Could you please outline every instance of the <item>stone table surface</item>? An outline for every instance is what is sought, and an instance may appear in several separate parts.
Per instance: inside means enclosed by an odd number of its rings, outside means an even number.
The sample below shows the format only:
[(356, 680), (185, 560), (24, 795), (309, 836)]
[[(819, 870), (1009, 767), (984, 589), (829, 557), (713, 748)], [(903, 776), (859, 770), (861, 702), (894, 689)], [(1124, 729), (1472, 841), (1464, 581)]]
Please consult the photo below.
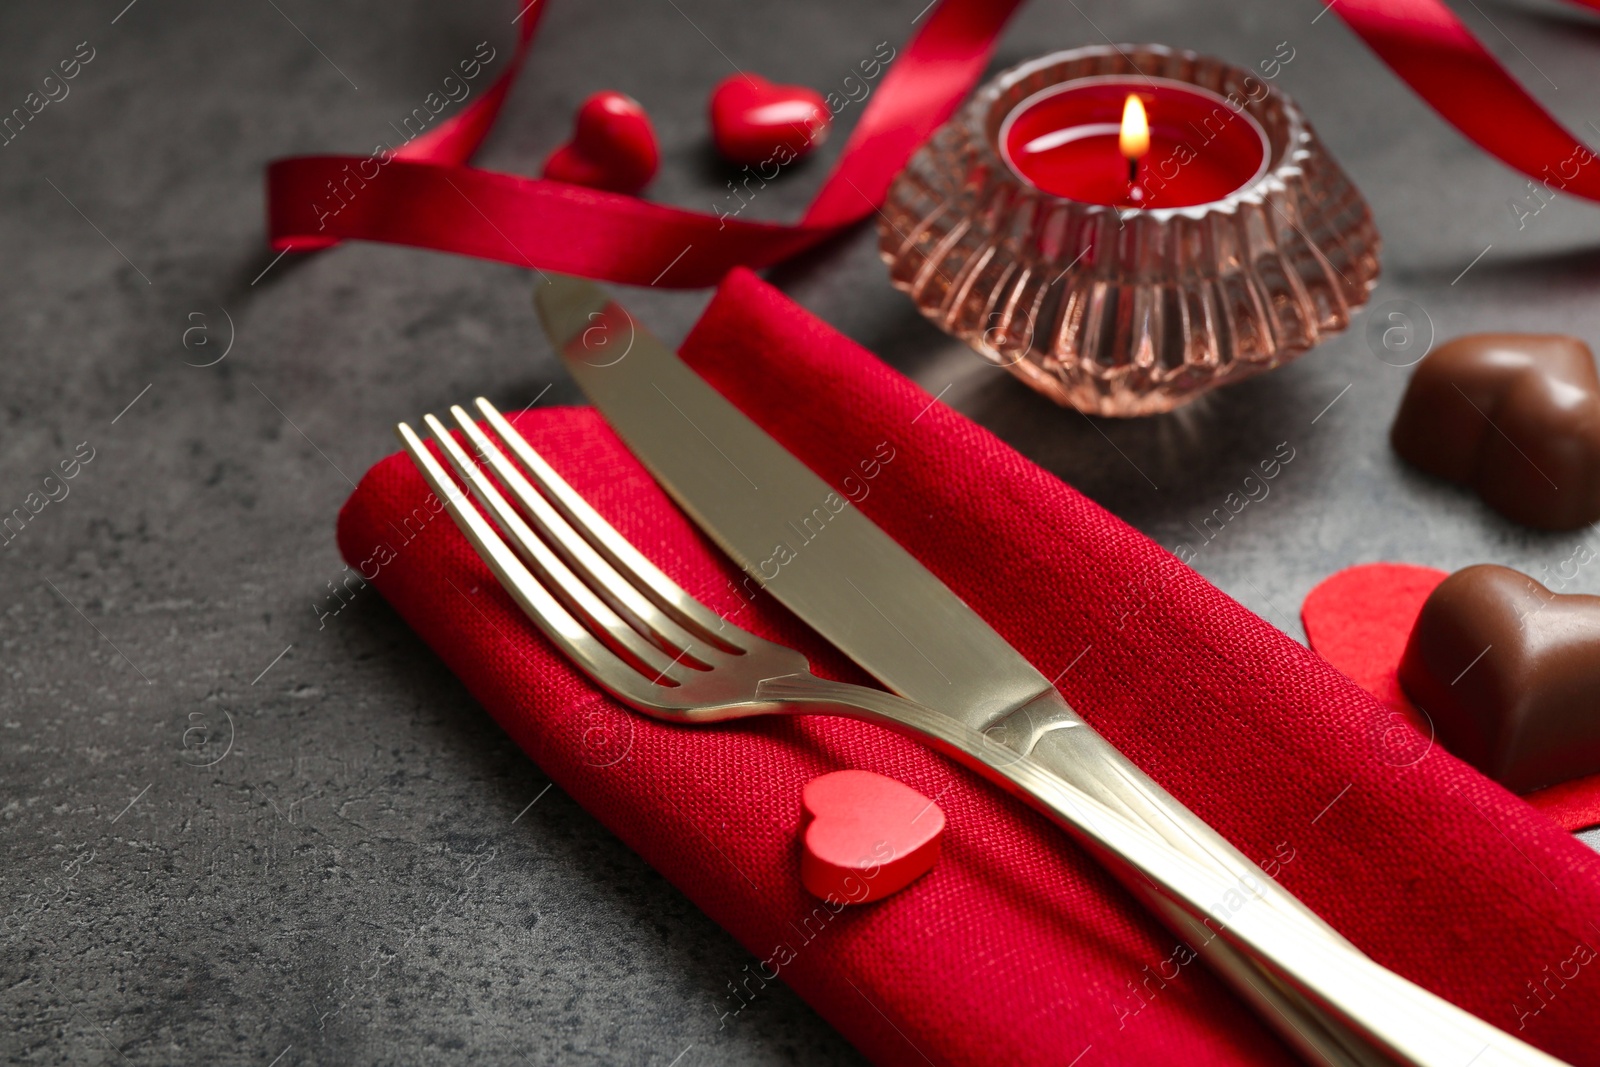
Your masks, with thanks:
[[(262, 165), (283, 154), (369, 151), (485, 39), (505, 63), (514, 6), (493, 1), (69, 0), (0, 7), (0, 114), (20, 105), (61, 60), (83, 60), (71, 87), (0, 149), (0, 512), (23, 504), (62, 459), (93, 456), (0, 554), (0, 1056), (16, 1064), (627, 1063), (670, 1065), (860, 1062), (860, 1056), (795, 996), (774, 985), (731, 1026), (718, 1030), (725, 985), (750, 957), (559, 790), (509, 740), (372, 590), (330, 614), (329, 586), (343, 577), (332, 522), (355, 477), (394, 447), (391, 424), (481, 393), (503, 406), (576, 401), (536, 326), (524, 270), (375, 244), (279, 262), (263, 248)], [(1364, 321), (1291, 366), (1158, 419), (1098, 423), (1052, 406), (932, 329), (889, 284), (866, 228), (772, 275), (799, 301), (1171, 549), (1282, 441), (1298, 455), (1272, 489), (1201, 550), (1195, 565), (1224, 590), (1297, 638), (1299, 601), (1329, 571), (1369, 559), (1556, 568), (1591, 533), (1534, 534), (1400, 465), (1384, 436), (1408, 372), (1377, 359)], [(1510, 205), (1526, 184), (1436, 119), (1317, 2), (1039, 1), (1006, 32), (994, 69), (1048, 50), (1112, 40), (1163, 40), (1247, 65), (1293, 50), (1275, 83), (1297, 98), (1370, 201), (1386, 241), (1376, 304), (1421, 308), (1439, 338), (1488, 328), (1600, 335), (1600, 210), (1563, 199), (1519, 221)], [(881, 42), (902, 43), (927, 0), (754, 5), (722, 0), (552, 0), (533, 58), (479, 161), (489, 168), (534, 174), (588, 93), (617, 87), (647, 104), (663, 141), (653, 199), (706, 211), (725, 206), (730, 172), (711, 155), (703, 116), (708, 89), (736, 65), (772, 78), (835, 87)], [(1458, 5), (1467, 24), (1575, 130), (1600, 117), (1600, 24), (1557, 8), (1488, 0)], [(836, 135), (820, 155), (760, 192), (745, 217), (795, 218), (844, 139)], [(684, 335), (708, 293), (628, 290), (628, 305), (669, 340)]]

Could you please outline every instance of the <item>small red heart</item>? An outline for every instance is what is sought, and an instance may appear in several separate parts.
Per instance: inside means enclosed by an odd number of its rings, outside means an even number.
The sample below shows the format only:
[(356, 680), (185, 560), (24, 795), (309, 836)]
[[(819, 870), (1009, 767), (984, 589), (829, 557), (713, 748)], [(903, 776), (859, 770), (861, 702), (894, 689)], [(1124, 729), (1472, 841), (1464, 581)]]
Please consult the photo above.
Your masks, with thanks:
[(822, 95), (807, 87), (796, 85), (777, 85), (755, 75), (735, 74), (720, 82), (710, 100), (710, 117), (714, 140), (719, 153), (731, 163), (750, 165), (772, 164), (774, 168), (802, 158), (824, 141), (831, 126), (831, 114)]
[(1410, 633), (1427, 598), (1449, 573), (1435, 568), (1395, 563), (1375, 563), (1354, 566), (1333, 574), (1314, 587), (1302, 604), (1302, 619), (1310, 646), (1332, 665), (1393, 710), (1417, 724), (1423, 721), (1400, 687), (1396, 673)]
[(802, 882), (812, 895), (842, 903), (865, 903), (893, 894), (930, 869), (938, 859), (945, 815), (935, 802), (897, 780), (864, 770), (843, 770), (818, 777), (807, 783), (802, 794), (803, 829)]
[(573, 138), (553, 152), (544, 165), (542, 177), (631, 195), (640, 192), (655, 175), (659, 164), (659, 147), (653, 125), (643, 107), (633, 98), (616, 91), (601, 91), (590, 96), (576, 113)]

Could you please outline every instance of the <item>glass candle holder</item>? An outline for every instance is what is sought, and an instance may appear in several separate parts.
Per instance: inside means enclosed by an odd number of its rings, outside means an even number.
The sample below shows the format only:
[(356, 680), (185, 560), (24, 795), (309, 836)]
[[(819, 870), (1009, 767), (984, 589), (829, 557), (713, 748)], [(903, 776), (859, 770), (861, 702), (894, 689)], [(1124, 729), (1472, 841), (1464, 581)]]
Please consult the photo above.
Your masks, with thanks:
[[(1217, 60), (1156, 45), (1094, 46), (1048, 55), (1003, 72), (921, 147), (892, 185), (879, 222), (880, 249), (892, 278), (930, 320), (1054, 400), (1094, 415), (1134, 416), (1168, 411), (1209, 390), (1278, 366), (1346, 327), (1377, 281), (1380, 238), (1364, 199), (1324, 149), (1296, 105), (1262, 78)], [(1149, 144), (1131, 175), (1115, 144), (1128, 95), (1140, 97), (1149, 116)]]

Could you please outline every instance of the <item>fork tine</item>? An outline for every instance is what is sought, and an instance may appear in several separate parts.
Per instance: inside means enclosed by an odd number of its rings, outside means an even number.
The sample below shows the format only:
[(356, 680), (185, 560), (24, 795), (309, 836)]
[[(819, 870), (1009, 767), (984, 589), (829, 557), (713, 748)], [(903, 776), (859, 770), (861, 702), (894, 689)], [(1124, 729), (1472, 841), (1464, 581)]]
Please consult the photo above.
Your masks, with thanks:
[(502, 440), (510, 447), (542, 492), (565, 518), (619, 574), (625, 576), (681, 626), (713, 645), (735, 654), (744, 651), (737, 636), (744, 632), (710, 610), (665, 575), (614, 528), (565, 481), (486, 398), (478, 397), (474, 403)]
[(443, 501), (460, 531), (530, 620), (594, 681), (625, 699), (647, 701), (656, 699), (662, 687), (647, 680), (636, 668), (619, 657), (567, 611), (529, 571), (514, 551), (505, 543), (409, 425), (402, 422), (395, 427), (403, 446), (435, 494)]
[(688, 652), (686, 660), (705, 650), (691, 648), (702, 639), (688, 632), (619, 573), (549, 503), (479, 425), (458, 404), (450, 408), (452, 416), (522, 512), (529, 524), (563, 559), (573, 573), (644, 637), (663, 648), (670, 657)]
[(563, 607), (615, 653), (658, 682), (670, 677), (676, 685), (683, 679), (674, 673), (680, 669), (681, 652), (675, 659), (648, 642), (620, 618), (537, 537), (439, 419), (430, 414), (424, 417), (447, 459), (471, 493), (490, 512), (508, 538), (513, 551), (534, 568), (546, 589), (562, 603)]

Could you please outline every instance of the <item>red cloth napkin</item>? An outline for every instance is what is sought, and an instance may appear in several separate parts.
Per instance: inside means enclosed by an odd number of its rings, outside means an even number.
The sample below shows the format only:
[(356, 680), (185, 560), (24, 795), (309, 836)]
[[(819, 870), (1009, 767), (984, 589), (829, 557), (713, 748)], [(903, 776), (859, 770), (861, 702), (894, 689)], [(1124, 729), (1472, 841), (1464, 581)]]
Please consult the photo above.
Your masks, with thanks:
[[(682, 351), (692, 365), (834, 486), (855, 485), (860, 508), (945, 580), (1060, 687), (1078, 710), (1147, 771), (1380, 962), (1571, 1063), (1600, 1064), (1593, 1028), (1600, 1000), (1600, 857), (1439, 748), (1395, 767), (1391, 713), (1315, 655), (1228, 598), (1157, 545), (910, 383), (746, 271), (726, 280)], [(695, 729), (651, 722), (604, 696), (543, 642), (471, 551), (403, 455), (372, 468), (339, 516), (340, 547), (551, 777), (742, 942), (757, 959), (707, 1011), (738, 1028), (740, 1007), (771, 980), (786, 981), (877, 1064), (1288, 1063), (1286, 1049), (1126, 893), (1039, 816), (919, 745), (873, 727), (818, 716)], [(746, 628), (803, 649), (821, 674), (861, 680), (860, 674), (764, 594), (748, 601), (732, 583), (738, 573), (695, 531), (592, 410), (554, 409), (524, 413), (517, 422), (536, 447), (626, 535), (685, 587)], [(942, 859), (928, 875), (883, 902), (835, 911), (801, 889), (798, 850), (801, 787), (813, 776), (850, 766), (886, 773), (937, 799), (948, 819)], [(893, 455), (867, 480), (859, 464), (882, 455), (885, 441)]]

